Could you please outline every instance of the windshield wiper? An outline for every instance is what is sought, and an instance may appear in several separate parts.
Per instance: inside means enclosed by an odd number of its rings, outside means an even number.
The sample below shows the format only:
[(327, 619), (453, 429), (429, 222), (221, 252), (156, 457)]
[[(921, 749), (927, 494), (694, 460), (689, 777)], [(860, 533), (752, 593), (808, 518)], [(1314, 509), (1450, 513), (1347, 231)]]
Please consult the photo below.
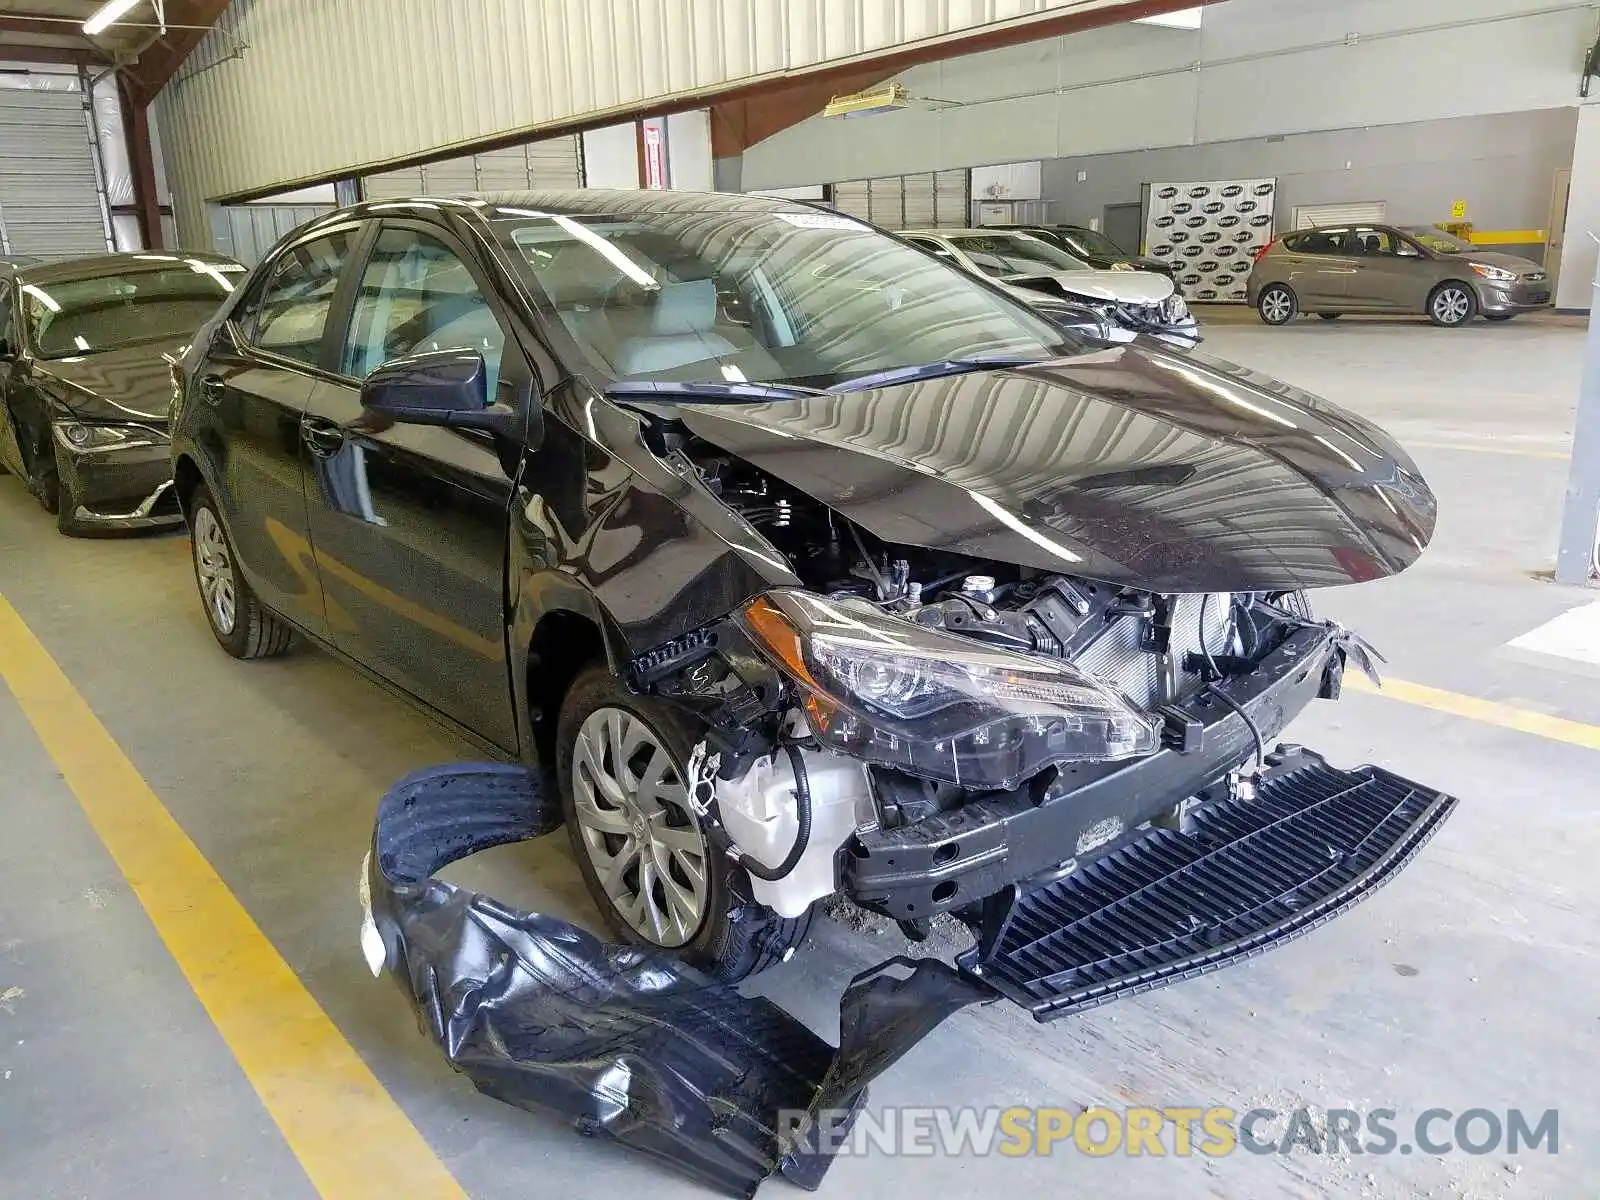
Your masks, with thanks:
[(631, 397), (688, 397), (697, 399), (743, 401), (792, 400), (826, 394), (821, 389), (778, 383), (708, 381), (648, 381), (618, 380), (605, 387), (605, 395), (616, 398)]
[(1047, 357), (1021, 357), (1010, 354), (950, 359), (887, 369), (845, 380), (827, 390), (833, 393), (841, 393), (953, 375), (992, 368), (1041, 364), (1052, 360)]

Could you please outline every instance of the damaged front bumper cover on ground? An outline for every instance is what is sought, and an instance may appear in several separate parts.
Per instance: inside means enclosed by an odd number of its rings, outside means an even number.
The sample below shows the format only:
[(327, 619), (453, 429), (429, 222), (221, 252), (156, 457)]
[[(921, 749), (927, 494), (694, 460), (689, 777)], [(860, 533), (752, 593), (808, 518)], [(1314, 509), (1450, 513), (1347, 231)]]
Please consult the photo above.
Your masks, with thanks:
[(813, 1149), (817, 1126), (797, 1116), (858, 1109), (867, 1086), (949, 1015), (994, 993), (939, 961), (892, 960), (855, 979), (840, 1000), (840, 1046), (830, 1045), (772, 1002), (711, 981), (668, 955), (607, 944), (559, 919), (520, 911), (432, 876), (444, 865), (480, 850), (543, 835), (561, 826), (560, 804), (533, 773), (519, 767), (471, 764), (419, 771), (396, 784), (382, 799), (367, 877), (372, 916), (387, 965), (404, 986), (424, 1027), (482, 1092), (522, 1108), (558, 1112), (581, 1134), (613, 1138), (730, 1196), (747, 1197), (774, 1172), (814, 1190), (831, 1160)]
[[(400, 780), (382, 799), (367, 874), (371, 923), (362, 934), (375, 973), (385, 965), (401, 982), (424, 1028), (481, 1091), (519, 1107), (558, 1112), (586, 1135), (611, 1137), (728, 1195), (746, 1197), (775, 1172), (815, 1189), (831, 1161), (819, 1148), (817, 1114), (860, 1111), (867, 1085), (960, 1008), (1003, 995), (1045, 1020), (1227, 966), (1308, 931), (1366, 897), (1408, 863), (1454, 809), (1454, 799), (1373, 767), (1341, 772), (1310, 752), (1292, 748), (1275, 753), (1250, 796), (1204, 804), (1181, 828), (1153, 828), (1074, 874), (1026, 892), (1009, 885), (985, 904), (975, 943), (954, 968), (934, 960), (892, 959), (856, 978), (841, 998), (840, 1045), (831, 1046), (775, 1004), (707, 979), (670, 956), (607, 944), (558, 919), (516, 910), (434, 876), (444, 865), (486, 848), (545, 835), (561, 826), (560, 805), (538, 776), (520, 767), (474, 764), (429, 769)], [(828, 1146), (846, 1131), (830, 1122)]]

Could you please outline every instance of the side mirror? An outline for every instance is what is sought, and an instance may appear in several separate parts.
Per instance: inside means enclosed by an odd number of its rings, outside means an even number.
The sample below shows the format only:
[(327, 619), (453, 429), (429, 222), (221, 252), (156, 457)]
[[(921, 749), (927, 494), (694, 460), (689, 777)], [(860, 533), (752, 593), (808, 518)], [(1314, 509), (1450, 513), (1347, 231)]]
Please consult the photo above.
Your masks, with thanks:
[(487, 402), (487, 367), (480, 352), (465, 350), (431, 351), (396, 359), (380, 366), (361, 385), (361, 405), (398, 423), (477, 429), (511, 438), (521, 438), (524, 415), (507, 405)]

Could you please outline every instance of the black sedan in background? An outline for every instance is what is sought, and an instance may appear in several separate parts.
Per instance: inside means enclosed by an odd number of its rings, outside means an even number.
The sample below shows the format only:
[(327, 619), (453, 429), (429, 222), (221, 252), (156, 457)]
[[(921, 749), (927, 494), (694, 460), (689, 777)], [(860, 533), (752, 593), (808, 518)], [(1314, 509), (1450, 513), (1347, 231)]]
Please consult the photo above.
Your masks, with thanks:
[(182, 519), (172, 488), (167, 422), (171, 384), (169, 362), (230, 293), (246, 268), (228, 259), (209, 254), (150, 254), (109, 255), (68, 261), (0, 265), (0, 466), (20, 476), (65, 534), (80, 535), (178, 525)]

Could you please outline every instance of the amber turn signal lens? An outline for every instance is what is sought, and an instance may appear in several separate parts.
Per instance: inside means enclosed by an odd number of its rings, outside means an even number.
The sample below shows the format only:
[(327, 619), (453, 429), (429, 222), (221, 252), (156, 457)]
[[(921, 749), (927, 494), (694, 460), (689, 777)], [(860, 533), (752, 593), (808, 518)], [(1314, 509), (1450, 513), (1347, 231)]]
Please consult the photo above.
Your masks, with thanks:
[(744, 615), (748, 629), (792, 676), (811, 687), (817, 687), (805, 662), (799, 632), (784, 613), (766, 597), (759, 597), (746, 608)]

